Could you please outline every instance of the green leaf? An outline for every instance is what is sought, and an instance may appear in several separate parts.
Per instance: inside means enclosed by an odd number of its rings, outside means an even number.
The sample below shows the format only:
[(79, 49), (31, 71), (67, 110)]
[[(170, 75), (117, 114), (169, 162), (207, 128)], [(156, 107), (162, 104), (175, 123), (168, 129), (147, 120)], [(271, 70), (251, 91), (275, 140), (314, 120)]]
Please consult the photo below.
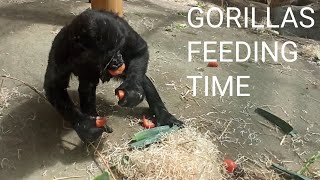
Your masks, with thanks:
[(161, 134), (157, 134), (153, 136), (139, 141), (135, 142), (131, 144), (130, 145), (131, 148), (136, 148), (134, 149), (141, 148), (142, 148), (150, 144), (151, 144), (155, 143), (159, 141), (161, 137)]
[(165, 132), (169, 130), (171, 128), (168, 126), (158, 126), (160, 127), (151, 128), (153, 129), (148, 129), (135, 133), (133, 137), (133, 140), (138, 141), (142, 140), (155, 135), (160, 133), (161, 132)]
[(187, 28), (187, 24), (183, 23), (176, 23), (176, 28), (179, 29), (186, 29)]
[(95, 177), (93, 180), (110, 180), (110, 176), (108, 172), (105, 171), (104, 173), (100, 175)]
[(176, 126), (172, 126), (174, 127), (167, 129), (163, 131), (154, 131), (158, 133), (154, 134), (150, 135), (152, 136), (146, 136), (148, 137), (141, 140), (130, 144), (130, 147), (133, 148), (137, 149), (138, 148), (142, 148), (146, 146), (160, 141), (162, 136), (167, 133), (170, 133), (179, 129), (180, 128)]

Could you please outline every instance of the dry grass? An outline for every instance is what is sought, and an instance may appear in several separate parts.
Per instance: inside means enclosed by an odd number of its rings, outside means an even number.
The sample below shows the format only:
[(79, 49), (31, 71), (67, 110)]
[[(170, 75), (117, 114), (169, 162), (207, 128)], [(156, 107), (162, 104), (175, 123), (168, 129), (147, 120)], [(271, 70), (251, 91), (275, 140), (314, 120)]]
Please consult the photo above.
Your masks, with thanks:
[[(260, 154), (260, 155), (259, 159), (251, 159), (245, 156), (239, 155), (237, 160), (236, 161), (238, 166), (242, 167), (240, 168), (242, 172), (238, 172), (238, 178), (232, 178), (230, 179), (247, 180), (257, 179), (262, 180), (279, 180), (283, 179), (276, 171), (270, 168), (270, 167), (272, 163), (271, 157), (270, 159), (269, 156), (265, 154)], [(240, 173), (241, 174), (243, 175), (241, 177)]]
[(212, 179), (216, 180), (224, 178), (221, 168), (222, 164), (221, 165), (222, 160), (219, 157), (219, 152), (216, 145), (209, 139), (211, 139), (208, 135), (199, 133), (196, 128), (187, 127), (163, 137), (162, 143), (152, 145), (147, 148), (140, 150), (136, 150), (128, 151), (128, 143), (118, 146), (107, 142), (104, 147), (107, 151), (105, 157), (121, 176), (130, 179), (204, 179), (208, 180)]
[(316, 61), (320, 60), (320, 45), (316, 44), (311, 44), (309, 45), (303, 45), (302, 48), (301, 53), (300, 51), (301, 55), (302, 55), (306, 57), (311, 59), (312, 60), (316, 60)]
[(3, 109), (7, 108), (10, 105), (9, 100), (20, 95), (19, 91), (18, 93), (18, 89), (17, 87), (12, 89), (9, 89), (5, 87), (1, 87), (0, 90), (0, 116), (1, 116)]
[(152, 145), (147, 148), (143, 149), (128, 150), (128, 146), (129, 142), (119, 145), (112, 143), (108, 141), (103, 144), (103, 149), (101, 153), (104, 161), (107, 161), (118, 178), (116, 179), (137, 179), (141, 180), (152, 179), (167, 179), (180, 180), (187, 179), (194, 180), (192, 179), (214, 180), (225, 179), (249, 180), (253, 179), (268, 180), (280, 180), (282, 179), (277, 172), (269, 168), (272, 162), (268, 155), (263, 154), (257, 159), (251, 159), (245, 156), (239, 155), (235, 162), (236, 162), (239, 168), (234, 174), (226, 174), (222, 163), (224, 158), (217, 148), (216, 144), (212, 140), (213, 138), (206, 133), (201, 133), (195, 128), (188, 126), (188, 127), (168, 135), (164, 136), (161, 143)]

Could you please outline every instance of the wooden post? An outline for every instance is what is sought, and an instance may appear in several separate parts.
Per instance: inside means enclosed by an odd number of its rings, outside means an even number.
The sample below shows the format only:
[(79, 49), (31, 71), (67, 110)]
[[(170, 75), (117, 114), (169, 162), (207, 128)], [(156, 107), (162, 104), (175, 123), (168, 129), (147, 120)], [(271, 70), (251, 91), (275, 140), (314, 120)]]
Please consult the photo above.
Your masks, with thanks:
[(277, 7), (282, 6), (289, 5), (295, 0), (268, 0), (268, 3), (270, 7)]
[(123, 17), (123, 0), (91, 0), (91, 5), (92, 9), (98, 10), (102, 10), (114, 12), (115, 13), (119, 15), (117, 16)]

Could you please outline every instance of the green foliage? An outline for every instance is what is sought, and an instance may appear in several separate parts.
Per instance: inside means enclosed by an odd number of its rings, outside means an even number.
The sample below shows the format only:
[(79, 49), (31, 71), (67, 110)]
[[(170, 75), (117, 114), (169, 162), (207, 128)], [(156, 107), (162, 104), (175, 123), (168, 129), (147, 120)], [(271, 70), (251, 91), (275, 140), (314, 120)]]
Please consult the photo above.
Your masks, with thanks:
[(95, 177), (93, 180), (110, 180), (110, 176), (108, 172), (106, 171), (100, 175)]

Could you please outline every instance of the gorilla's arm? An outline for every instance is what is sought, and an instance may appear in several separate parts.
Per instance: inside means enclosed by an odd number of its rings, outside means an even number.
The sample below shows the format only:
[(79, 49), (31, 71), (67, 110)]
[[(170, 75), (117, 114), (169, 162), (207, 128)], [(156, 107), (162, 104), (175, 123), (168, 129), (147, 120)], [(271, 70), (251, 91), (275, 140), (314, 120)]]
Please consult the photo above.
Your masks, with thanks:
[[(68, 51), (68, 45), (66, 35), (67, 34), (65, 29), (62, 29), (60, 33), (56, 37), (54, 40), (51, 50), (50, 50), (48, 63), (45, 75), (44, 88), (46, 97), (53, 107), (62, 115), (65, 120), (70, 122), (78, 134), (80, 138), (84, 141), (91, 141), (96, 139), (100, 136), (105, 129), (103, 128), (96, 128), (95, 121), (95, 115), (91, 116), (80, 111), (74, 104), (70, 98), (67, 90), (71, 73), (75, 73), (73, 71), (74, 66), (70, 62)], [(88, 102), (91, 102), (93, 98), (92, 95), (93, 93), (95, 99), (95, 88), (84, 88), (87, 84), (80, 82), (82, 88), (79, 88), (79, 91), (81, 91), (80, 100), (85, 102), (87, 98), (89, 98)], [(89, 96), (86, 94), (89, 93)], [(82, 107), (83, 109), (86, 107)]]
[[(70, 71), (64, 71), (66, 72), (61, 71), (62, 67), (58, 69), (56, 65), (49, 61), (45, 78), (44, 88), (45, 90), (46, 96), (48, 100), (64, 118), (67, 121), (71, 122), (72, 126), (78, 134), (80, 138), (84, 141), (92, 141), (96, 139), (101, 136), (102, 132), (107, 131), (103, 128), (96, 128), (95, 121), (96, 117), (87, 115), (81, 112), (74, 104), (70, 98), (66, 89), (68, 85), (70, 76)], [(95, 93), (96, 92), (90, 92)]]
[(77, 109), (71, 100), (68, 94), (67, 89), (69, 82), (69, 80), (71, 73), (67, 68), (60, 67), (54, 62), (49, 60), (46, 72), (45, 77), (44, 87), (46, 96), (48, 100), (66, 120), (72, 122), (76, 119), (80, 118), (82, 113)]
[[(149, 105), (151, 111), (155, 117), (155, 123), (158, 125), (173, 125), (173, 124), (181, 126), (183, 123), (175, 118), (172, 114), (169, 113), (162, 100), (159, 95), (159, 94), (151, 80), (146, 76), (147, 66), (148, 66), (149, 56), (147, 44), (140, 36), (134, 32), (127, 41), (127, 45), (126, 49), (130, 50), (124, 51), (124, 55), (126, 62), (129, 66), (125, 73), (124, 81), (116, 91), (120, 89), (124, 89), (126, 94), (123, 99), (118, 102), (121, 106), (133, 107), (140, 103), (145, 97)], [(132, 53), (127, 55), (126, 52)]]
[(182, 126), (183, 124), (182, 122), (176, 119), (173, 115), (169, 113), (155, 87), (151, 80), (145, 75), (143, 79), (143, 89), (145, 93), (147, 102), (148, 102), (150, 108), (154, 115), (155, 115), (156, 125), (175, 125)]
[(144, 98), (145, 97), (142, 85), (144, 80), (143, 81), (147, 68), (149, 55), (147, 49), (142, 52), (137, 54), (128, 61), (127, 60), (126, 64), (128, 67), (126, 71), (125, 70), (125, 75), (123, 79), (124, 80), (122, 84), (116, 89), (116, 91), (120, 89), (124, 90), (126, 94), (125, 98), (121, 99), (118, 104), (121, 106), (128, 107), (133, 107), (139, 104)]

